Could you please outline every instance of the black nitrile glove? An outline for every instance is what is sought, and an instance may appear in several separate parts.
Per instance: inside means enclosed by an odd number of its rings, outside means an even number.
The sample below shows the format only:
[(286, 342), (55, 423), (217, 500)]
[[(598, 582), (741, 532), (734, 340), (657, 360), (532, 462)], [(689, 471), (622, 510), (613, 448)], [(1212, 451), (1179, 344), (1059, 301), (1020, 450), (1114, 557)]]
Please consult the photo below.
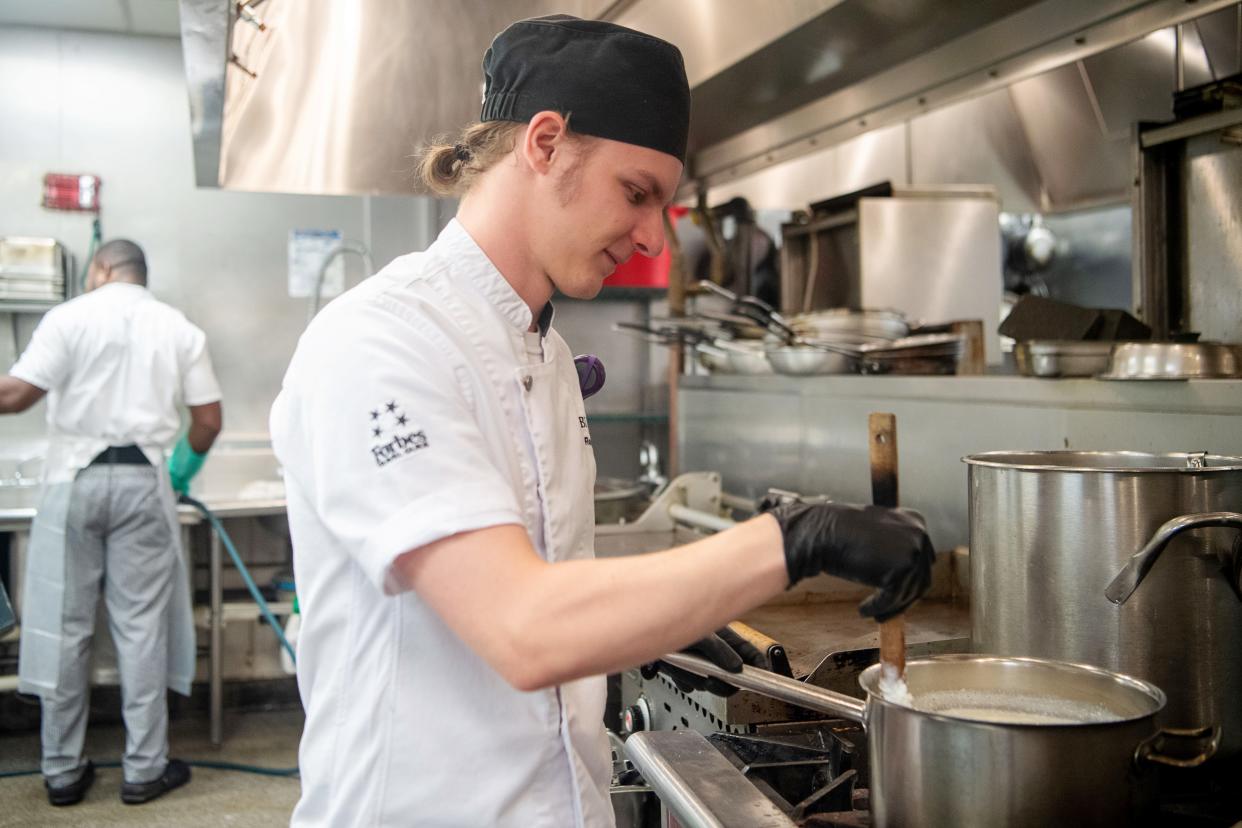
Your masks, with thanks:
[[(683, 653), (699, 656), (732, 673), (740, 673), (744, 664), (764, 669), (770, 669), (766, 656), (747, 640), (726, 626), (713, 634), (683, 649)], [(654, 678), (658, 672), (663, 672), (671, 678), (682, 692), (687, 693), (697, 690), (706, 690), (718, 696), (731, 696), (738, 689), (717, 679), (700, 676), (675, 667), (662, 661), (657, 661), (641, 667), (642, 676), (648, 680)]]
[(825, 573), (873, 587), (877, 590), (860, 605), (860, 613), (883, 621), (902, 613), (930, 587), (934, 552), (921, 515), (909, 509), (829, 503), (809, 503), (794, 501), (775, 506), (767, 511), (780, 523), (790, 586), (803, 578)]

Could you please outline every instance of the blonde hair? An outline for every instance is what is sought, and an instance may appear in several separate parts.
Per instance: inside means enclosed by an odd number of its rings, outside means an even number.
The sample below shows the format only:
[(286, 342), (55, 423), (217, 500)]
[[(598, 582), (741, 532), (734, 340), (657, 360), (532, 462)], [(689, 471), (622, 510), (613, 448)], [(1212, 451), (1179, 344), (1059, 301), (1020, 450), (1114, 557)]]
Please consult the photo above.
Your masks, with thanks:
[[(426, 189), (440, 196), (463, 196), (477, 179), (512, 152), (521, 133), (529, 125), (525, 122), (491, 121), (473, 123), (462, 130), (456, 141), (450, 143), (448, 136), (441, 136), (421, 148), (418, 153), (418, 178)], [(574, 166), (566, 171), (566, 178), (561, 182), (565, 186), (572, 186), (576, 181), (582, 162), (595, 143), (587, 137), (567, 130), (566, 136), (580, 150)]]
[(477, 178), (513, 151), (518, 135), (528, 124), (508, 121), (491, 121), (472, 124), (464, 128), (455, 142), (450, 143), (447, 136), (442, 136), (421, 148), (418, 154), (418, 175), (424, 187), (434, 193), (443, 196), (462, 196)]

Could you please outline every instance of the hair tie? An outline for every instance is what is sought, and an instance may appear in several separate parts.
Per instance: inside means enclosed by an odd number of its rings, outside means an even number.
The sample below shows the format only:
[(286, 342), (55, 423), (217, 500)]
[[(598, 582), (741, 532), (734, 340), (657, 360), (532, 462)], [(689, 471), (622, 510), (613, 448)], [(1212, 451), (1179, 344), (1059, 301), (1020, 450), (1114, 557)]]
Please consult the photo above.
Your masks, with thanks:
[(472, 153), (469, 147), (461, 143), (456, 143), (453, 148), (454, 156), (456, 160), (465, 163), (471, 160), (472, 156)]

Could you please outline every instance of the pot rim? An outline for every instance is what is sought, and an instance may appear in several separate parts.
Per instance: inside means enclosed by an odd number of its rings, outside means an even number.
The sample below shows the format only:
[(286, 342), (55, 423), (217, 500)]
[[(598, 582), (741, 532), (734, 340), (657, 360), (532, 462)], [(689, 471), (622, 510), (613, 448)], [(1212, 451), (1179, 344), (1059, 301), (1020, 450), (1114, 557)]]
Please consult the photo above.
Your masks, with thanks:
[(867, 695), (867, 706), (874, 704), (947, 723), (1008, 730), (1014, 728), (1047, 730), (1051, 728), (1098, 728), (1135, 723), (1158, 715), (1167, 706), (1167, 695), (1158, 686), (1139, 678), (1087, 664), (1055, 659), (961, 653), (939, 655), (908, 661), (907, 667), (931, 663), (976, 662), (1034, 664), (1070, 673), (1089, 673), (1110, 680), (1144, 694), (1151, 698), (1155, 706), (1150, 712), (1101, 722), (1077, 722), (1050, 724), (984, 721), (917, 709), (885, 699), (880, 693), (869, 688), (868, 683), (878, 685), (878, 675), (882, 667), (879, 663), (867, 667), (859, 677), (858, 682)]
[[(1203, 459), (1209, 464), (1198, 467), (1189, 466), (1189, 458), (1196, 456), (1198, 452), (1171, 452), (1161, 453), (1122, 451), (1049, 450), (1045, 451), (1001, 450), (967, 455), (960, 460), (968, 465), (1005, 469), (1056, 472), (1157, 473), (1200, 474), (1219, 472), (1242, 471), (1242, 457), (1208, 454)], [(1129, 458), (1133, 460), (1176, 460), (1182, 462), (1180, 466), (1102, 464), (1098, 465), (1068, 464), (1040, 462), (1040, 458), (1073, 458), (1092, 457), (1107, 461), (1108, 458)], [(1001, 458), (1016, 458), (1019, 462), (1002, 460)], [(1021, 458), (1029, 458), (1031, 462), (1021, 462)], [(1214, 461), (1224, 465), (1211, 465)]]

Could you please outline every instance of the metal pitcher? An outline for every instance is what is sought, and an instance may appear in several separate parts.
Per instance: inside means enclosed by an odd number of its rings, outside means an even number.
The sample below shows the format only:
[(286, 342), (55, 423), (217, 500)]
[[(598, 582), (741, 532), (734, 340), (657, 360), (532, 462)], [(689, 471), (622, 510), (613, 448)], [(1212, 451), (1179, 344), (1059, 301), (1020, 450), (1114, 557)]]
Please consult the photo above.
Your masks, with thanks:
[(1197, 453), (1057, 452), (992, 452), (963, 458), (970, 466), (970, 581), (973, 651), (990, 654), (1058, 659), (1091, 664), (1151, 681), (1166, 692), (1169, 701), (1160, 723), (1177, 728), (1221, 727), (1220, 756), (1242, 752), (1242, 599), (1238, 580), (1242, 546), (1242, 458)]

